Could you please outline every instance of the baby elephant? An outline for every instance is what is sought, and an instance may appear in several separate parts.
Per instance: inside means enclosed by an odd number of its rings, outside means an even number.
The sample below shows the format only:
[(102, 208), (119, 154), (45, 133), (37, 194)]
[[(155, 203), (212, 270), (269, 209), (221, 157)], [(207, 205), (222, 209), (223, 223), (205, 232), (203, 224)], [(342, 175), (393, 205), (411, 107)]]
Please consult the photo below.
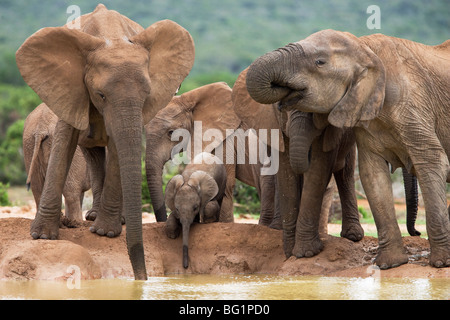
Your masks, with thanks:
[(182, 174), (174, 176), (167, 184), (166, 189), (165, 202), (172, 212), (166, 222), (166, 233), (169, 238), (177, 238), (182, 228), (183, 240), (183, 267), (188, 268), (188, 243), (190, 226), (194, 221), (202, 223), (209, 223), (219, 221), (220, 209), (225, 190), (226, 182), (227, 177), (225, 167), (219, 158), (209, 153), (203, 152), (196, 156), (192, 162), (186, 166)]

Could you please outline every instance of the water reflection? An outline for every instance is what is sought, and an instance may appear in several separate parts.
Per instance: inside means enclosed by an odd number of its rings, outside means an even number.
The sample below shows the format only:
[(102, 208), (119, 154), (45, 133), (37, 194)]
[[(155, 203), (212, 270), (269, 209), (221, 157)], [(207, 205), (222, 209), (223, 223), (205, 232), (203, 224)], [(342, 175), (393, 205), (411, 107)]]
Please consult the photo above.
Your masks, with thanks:
[(162, 299), (166, 300), (177, 299), (189, 300), (200, 299), (223, 300), (269, 300), (322, 299), (369, 300), (392, 299), (450, 299), (450, 279), (375, 278), (304, 277), (288, 277), (268, 275), (223, 275), (219, 276), (209, 275), (186, 275), (184, 276), (154, 277), (145, 282), (126, 279), (108, 279), (85, 281), (81, 281), (78, 287), (74, 288), (65, 282), (43, 281), (0, 281), (0, 299), (7, 299), (150, 299), (155, 300)]

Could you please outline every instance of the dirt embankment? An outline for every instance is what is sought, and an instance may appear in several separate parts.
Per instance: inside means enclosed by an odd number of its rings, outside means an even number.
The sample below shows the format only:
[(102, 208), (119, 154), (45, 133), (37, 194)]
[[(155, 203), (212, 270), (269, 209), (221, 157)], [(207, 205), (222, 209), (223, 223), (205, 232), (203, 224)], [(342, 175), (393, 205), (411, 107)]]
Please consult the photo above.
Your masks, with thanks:
[[(143, 230), (147, 269), (149, 276), (161, 276), (169, 274), (195, 273), (200, 274), (244, 274), (259, 273), (285, 275), (314, 275), (360, 277), (368, 277), (379, 271), (370, 267), (377, 250), (377, 238), (365, 237), (362, 241), (355, 243), (344, 238), (325, 236), (323, 251), (315, 257), (298, 259), (293, 258), (285, 259), (282, 246), (282, 232), (255, 224), (243, 223), (217, 223), (192, 226), (190, 236), (190, 264), (188, 270), (182, 267), (182, 249), (181, 238), (171, 240), (165, 236), (164, 223), (144, 223)], [(91, 279), (120, 277), (133, 278), (132, 270), (128, 258), (125, 240), (126, 227), (119, 237), (111, 239), (92, 234), (89, 230), (90, 222), (85, 222), (81, 228), (60, 229), (59, 240), (32, 240), (29, 234), (31, 219), (17, 217), (0, 219), (0, 279), (65, 279), (78, 271), (83, 279)], [(410, 262), (397, 268), (381, 271), (381, 276), (394, 277), (436, 278), (450, 277), (450, 268), (438, 269), (428, 266), (429, 244), (427, 240), (419, 237), (404, 237), (403, 242), (410, 258)]]

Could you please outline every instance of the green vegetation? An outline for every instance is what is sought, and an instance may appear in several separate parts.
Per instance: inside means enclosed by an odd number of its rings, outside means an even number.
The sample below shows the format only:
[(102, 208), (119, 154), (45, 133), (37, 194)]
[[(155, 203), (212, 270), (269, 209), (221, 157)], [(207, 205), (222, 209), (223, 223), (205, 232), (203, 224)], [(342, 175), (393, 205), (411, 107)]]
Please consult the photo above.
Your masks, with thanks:
[[(450, 7), (447, 0), (430, 0), (425, 3), (421, 1), (391, 0), (370, 1), (366, 0), (320, 0), (310, 1), (288, 0), (231, 0), (227, 1), (211, 0), (136, 0), (131, 3), (112, 0), (101, 0), (107, 7), (118, 11), (145, 27), (159, 20), (172, 19), (187, 29), (193, 37), (196, 45), (196, 59), (193, 69), (182, 85), (180, 94), (211, 82), (224, 81), (231, 87), (239, 73), (259, 56), (274, 49), (299, 40), (319, 30), (331, 28), (350, 32), (358, 36), (379, 32), (432, 45), (446, 41), (450, 33)], [(2, 0), (0, 6), (0, 181), (7, 185), (24, 185), (26, 178), (24, 170), (21, 134), (25, 117), (40, 103), (39, 97), (25, 84), (18, 71), (15, 61), (15, 52), (27, 37), (43, 27), (64, 25), (71, 14), (66, 12), (69, 5), (77, 4), (83, 14), (91, 12), (98, 3), (86, 0), (36, 0), (24, 1)], [(254, 189), (238, 183), (235, 192), (239, 212), (258, 212), (259, 202)], [(367, 7), (374, 4), (379, 5), (381, 13), (381, 30), (369, 30), (365, 24), (370, 14), (366, 13)], [(146, 183), (143, 178), (143, 191), (147, 192)], [(143, 194), (144, 203), (149, 195)], [(168, 172), (167, 181), (173, 172)]]
[(9, 202), (8, 192), (9, 184), (6, 184), (6, 185), (1, 182), (0, 183), (0, 206), (10, 206), (11, 204), (10, 200)]

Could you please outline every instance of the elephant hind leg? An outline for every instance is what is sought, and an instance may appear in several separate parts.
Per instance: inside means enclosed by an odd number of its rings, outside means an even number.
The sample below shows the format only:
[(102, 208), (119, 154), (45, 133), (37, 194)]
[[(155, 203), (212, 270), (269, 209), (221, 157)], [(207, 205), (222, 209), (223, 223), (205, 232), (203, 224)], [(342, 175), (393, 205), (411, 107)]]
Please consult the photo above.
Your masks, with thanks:
[(360, 223), (355, 189), (354, 174), (356, 159), (356, 144), (346, 156), (344, 168), (334, 173), (334, 175), (340, 196), (342, 209), (342, 224), (341, 237), (343, 237), (353, 241), (360, 241), (364, 236), (364, 231)]

